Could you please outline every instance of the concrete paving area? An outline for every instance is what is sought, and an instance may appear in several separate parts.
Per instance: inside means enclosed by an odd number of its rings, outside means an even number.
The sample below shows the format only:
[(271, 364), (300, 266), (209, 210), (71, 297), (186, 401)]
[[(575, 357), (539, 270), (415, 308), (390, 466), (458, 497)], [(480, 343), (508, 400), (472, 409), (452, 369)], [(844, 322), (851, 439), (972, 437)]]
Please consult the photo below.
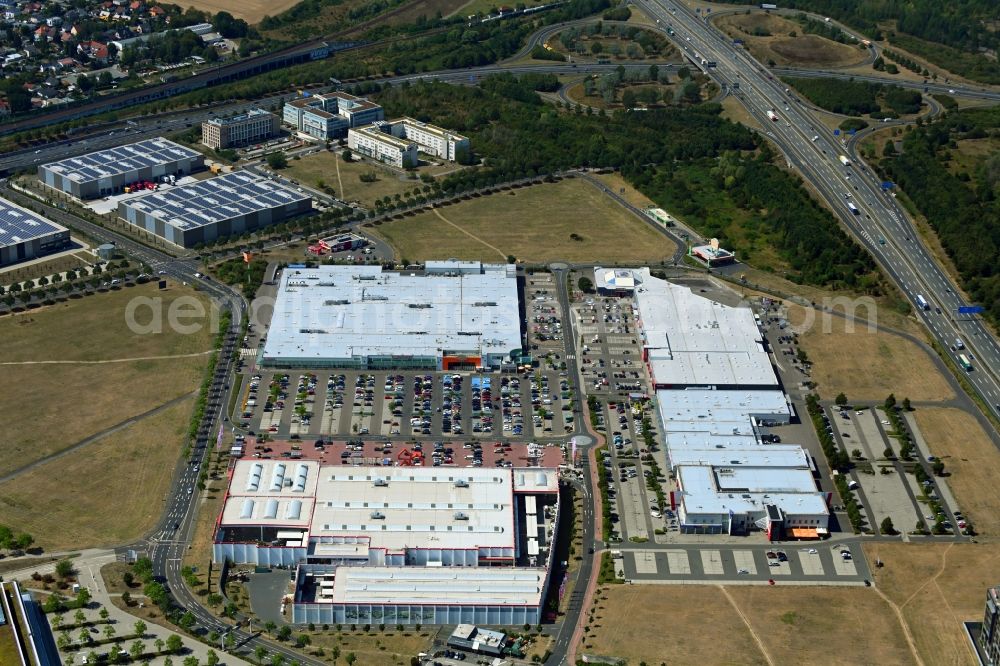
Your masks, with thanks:
[(870, 579), (870, 572), (859, 547), (820, 542), (813, 544), (773, 544), (769, 546), (754, 546), (727, 544), (658, 548), (622, 546), (624, 578), (633, 583), (666, 583), (731, 582), (766, 583), (773, 579), (787, 583), (863, 585)]

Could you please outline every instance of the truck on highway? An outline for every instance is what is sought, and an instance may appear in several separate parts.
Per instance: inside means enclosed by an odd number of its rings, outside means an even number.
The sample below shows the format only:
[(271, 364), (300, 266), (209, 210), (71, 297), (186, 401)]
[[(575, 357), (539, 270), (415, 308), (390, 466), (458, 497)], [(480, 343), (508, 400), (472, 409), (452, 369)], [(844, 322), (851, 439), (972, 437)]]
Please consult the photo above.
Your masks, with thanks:
[(915, 299), (918, 305), (922, 310), (926, 311), (930, 309), (930, 305), (923, 295), (917, 294)]
[(839, 155), (839, 159), (844, 166), (849, 166), (851, 165), (851, 161), (848, 157), (844, 155)]
[(856, 215), (860, 215), (860, 212), (858, 208), (853, 203), (849, 202), (848, 201), (847, 205), (852, 214)]
[(764, 3), (763, 3), (759, 6), (764, 10), (775, 10), (778, 8), (776, 4)]
[(767, 117), (773, 122), (777, 122), (779, 118), (775, 111), (771, 109), (767, 111)]

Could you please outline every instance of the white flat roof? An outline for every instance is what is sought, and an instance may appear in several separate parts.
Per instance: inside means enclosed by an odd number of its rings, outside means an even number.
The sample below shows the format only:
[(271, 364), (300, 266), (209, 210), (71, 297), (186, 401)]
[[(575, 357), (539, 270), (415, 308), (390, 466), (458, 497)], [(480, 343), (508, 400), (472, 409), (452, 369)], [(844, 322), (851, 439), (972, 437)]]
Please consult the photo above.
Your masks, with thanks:
[(756, 467), (762, 466), (778, 468), (810, 468), (805, 450), (796, 445), (774, 444), (765, 446), (754, 443), (752, 449), (748, 446), (735, 448), (698, 448), (687, 446), (670, 448), (670, 462), (672, 466), (687, 465), (709, 465), (718, 467), (727, 466), (735, 467), (739, 466)]
[(364, 554), (370, 547), (398, 552), (410, 548), (471, 549), (482, 547), (514, 548), (517, 538), (514, 528), (514, 491), (546, 493), (558, 492), (558, 471), (547, 468), (441, 468), (320, 465), (317, 461), (283, 461), (248, 459), (236, 462), (220, 524), (225, 528), (265, 526), (303, 530), (303, 538), (346, 537), (363, 541), (358, 544), (318, 543), (317, 554)]
[(513, 547), (515, 543), (512, 474), (510, 469), (454, 468), (449, 469), (412, 467), (402, 468), (371, 467), (365, 468), (329, 466), (322, 471), (312, 526), (313, 536), (351, 535), (371, 537), (371, 548), (384, 548), (396, 552), (409, 548), (426, 547), (449, 549), (485, 547)]
[(427, 568), (423, 567), (339, 567), (335, 573), (331, 602), (343, 604), (424, 604), (511, 606), (536, 606), (540, 604), (546, 573), (544, 569), (526, 568), (456, 567)]
[(648, 268), (631, 269), (636, 281), (635, 300), (648, 361), (657, 385), (777, 386), (778, 382), (751, 310), (743, 307), (730, 307), (695, 294), (690, 289), (651, 276)]
[(634, 289), (636, 283), (631, 269), (612, 269), (599, 267), (595, 267), (594, 272), (594, 279), (595, 287), (599, 289), (620, 290), (630, 290)]
[[(677, 468), (678, 482), (682, 490), (682, 500), (686, 514), (693, 516), (706, 515), (725, 516), (731, 511), (735, 514), (762, 513), (766, 504), (774, 504), (781, 507), (787, 514), (824, 516), (829, 514), (824, 495), (817, 491), (807, 492), (784, 492), (780, 490), (766, 492), (719, 489), (717, 470), (707, 465), (691, 465)], [(781, 470), (790, 477), (781, 484), (795, 484), (797, 476), (802, 472), (798, 470)]]
[(520, 324), (515, 266), (483, 264), (481, 271), (453, 276), (384, 272), (380, 266), (322, 266), (315, 268), (289, 268), (282, 273), (273, 315), (263, 354), (265, 360), (279, 363), (284, 359), (347, 359), (380, 356), (424, 357), (437, 358), (449, 353), (503, 356), (521, 347)]

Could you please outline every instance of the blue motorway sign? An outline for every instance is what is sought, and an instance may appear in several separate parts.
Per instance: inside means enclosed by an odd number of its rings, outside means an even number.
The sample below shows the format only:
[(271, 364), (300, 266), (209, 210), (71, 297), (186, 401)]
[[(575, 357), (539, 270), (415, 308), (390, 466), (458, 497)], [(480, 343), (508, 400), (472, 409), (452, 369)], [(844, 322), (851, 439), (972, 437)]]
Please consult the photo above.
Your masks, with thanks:
[(890, 181), (883, 181), (881, 184), (881, 188), (884, 190), (888, 190), (893, 188), (895, 184)]
[(959, 314), (978, 314), (984, 311), (984, 306), (961, 306), (957, 309)]
[(833, 132), (835, 136), (839, 136), (840, 135), (840, 131), (839, 129), (835, 129)]

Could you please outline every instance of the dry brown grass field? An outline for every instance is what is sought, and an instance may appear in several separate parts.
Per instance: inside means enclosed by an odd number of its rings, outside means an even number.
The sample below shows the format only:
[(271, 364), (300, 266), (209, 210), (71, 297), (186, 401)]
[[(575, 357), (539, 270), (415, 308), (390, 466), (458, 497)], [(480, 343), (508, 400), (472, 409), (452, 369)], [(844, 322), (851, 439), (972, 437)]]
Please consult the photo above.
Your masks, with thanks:
[[(775, 15), (755, 12), (750, 14), (732, 14), (719, 17), (713, 22), (733, 38), (743, 39), (748, 49), (759, 61), (766, 62), (771, 59), (779, 66), (786, 65), (840, 67), (856, 65), (865, 61), (867, 53), (857, 47), (839, 43), (813, 34), (804, 34), (801, 26), (794, 22)], [(758, 30), (768, 34), (764, 36), (756, 36), (752, 33)]]
[(121, 430), (93, 444), (35, 468), (0, 486), (0, 511), (4, 522), (34, 535), (36, 545), (50, 551), (114, 545), (139, 539), (154, 526), (162, 511), (162, 500), (166, 497), (185, 438), (194, 400), (193, 396), (170, 408)]
[(498, 261), (510, 254), (527, 263), (547, 263), (553, 261), (625, 263), (661, 262), (674, 253), (674, 245), (649, 225), (606, 198), (600, 190), (581, 180), (567, 179), (556, 183), (538, 185), (471, 199), (406, 218), (385, 223), (373, 229), (395, 247), (400, 256), (412, 260), (449, 257)]
[[(207, 303), (188, 288), (173, 286), (161, 293), (152, 283), (105, 294), (99, 294), (0, 319), (0, 339), (5, 340), (0, 359), (6, 387), (17, 389), (0, 393), (0, 421), (5, 424), (4, 458), (0, 461), (0, 476), (64, 449), (92, 435), (165, 404), (194, 390), (199, 385), (211, 345), (212, 331), (208, 322), (198, 333), (186, 335), (174, 332), (166, 325), (168, 309), (180, 299), (192, 299), (190, 303)], [(164, 328), (160, 334), (137, 334), (130, 330), (126, 321), (127, 305), (135, 298), (162, 299)], [(148, 323), (149, 310), (138, 311), (138, 320)], [(163, 359), (105, 362), (120, 359), (139, 359), (152, 357), (172, 357)], [(47, 363), (53, 361), (67, 361), (71, 363)]]
[(930, 408), (920, 407), (914, 413), (918, 426), (932, 453), (942, 459), (949, 474), (946, 482), (956, 496), (960, 506), (972, 522), (977, 532), (985, 535), (1000, 536), (1000, 514), (998, 510), (995, 483), (1000, 476), (1000, 453), (976, 419), (965, 411), (955, 408)]

